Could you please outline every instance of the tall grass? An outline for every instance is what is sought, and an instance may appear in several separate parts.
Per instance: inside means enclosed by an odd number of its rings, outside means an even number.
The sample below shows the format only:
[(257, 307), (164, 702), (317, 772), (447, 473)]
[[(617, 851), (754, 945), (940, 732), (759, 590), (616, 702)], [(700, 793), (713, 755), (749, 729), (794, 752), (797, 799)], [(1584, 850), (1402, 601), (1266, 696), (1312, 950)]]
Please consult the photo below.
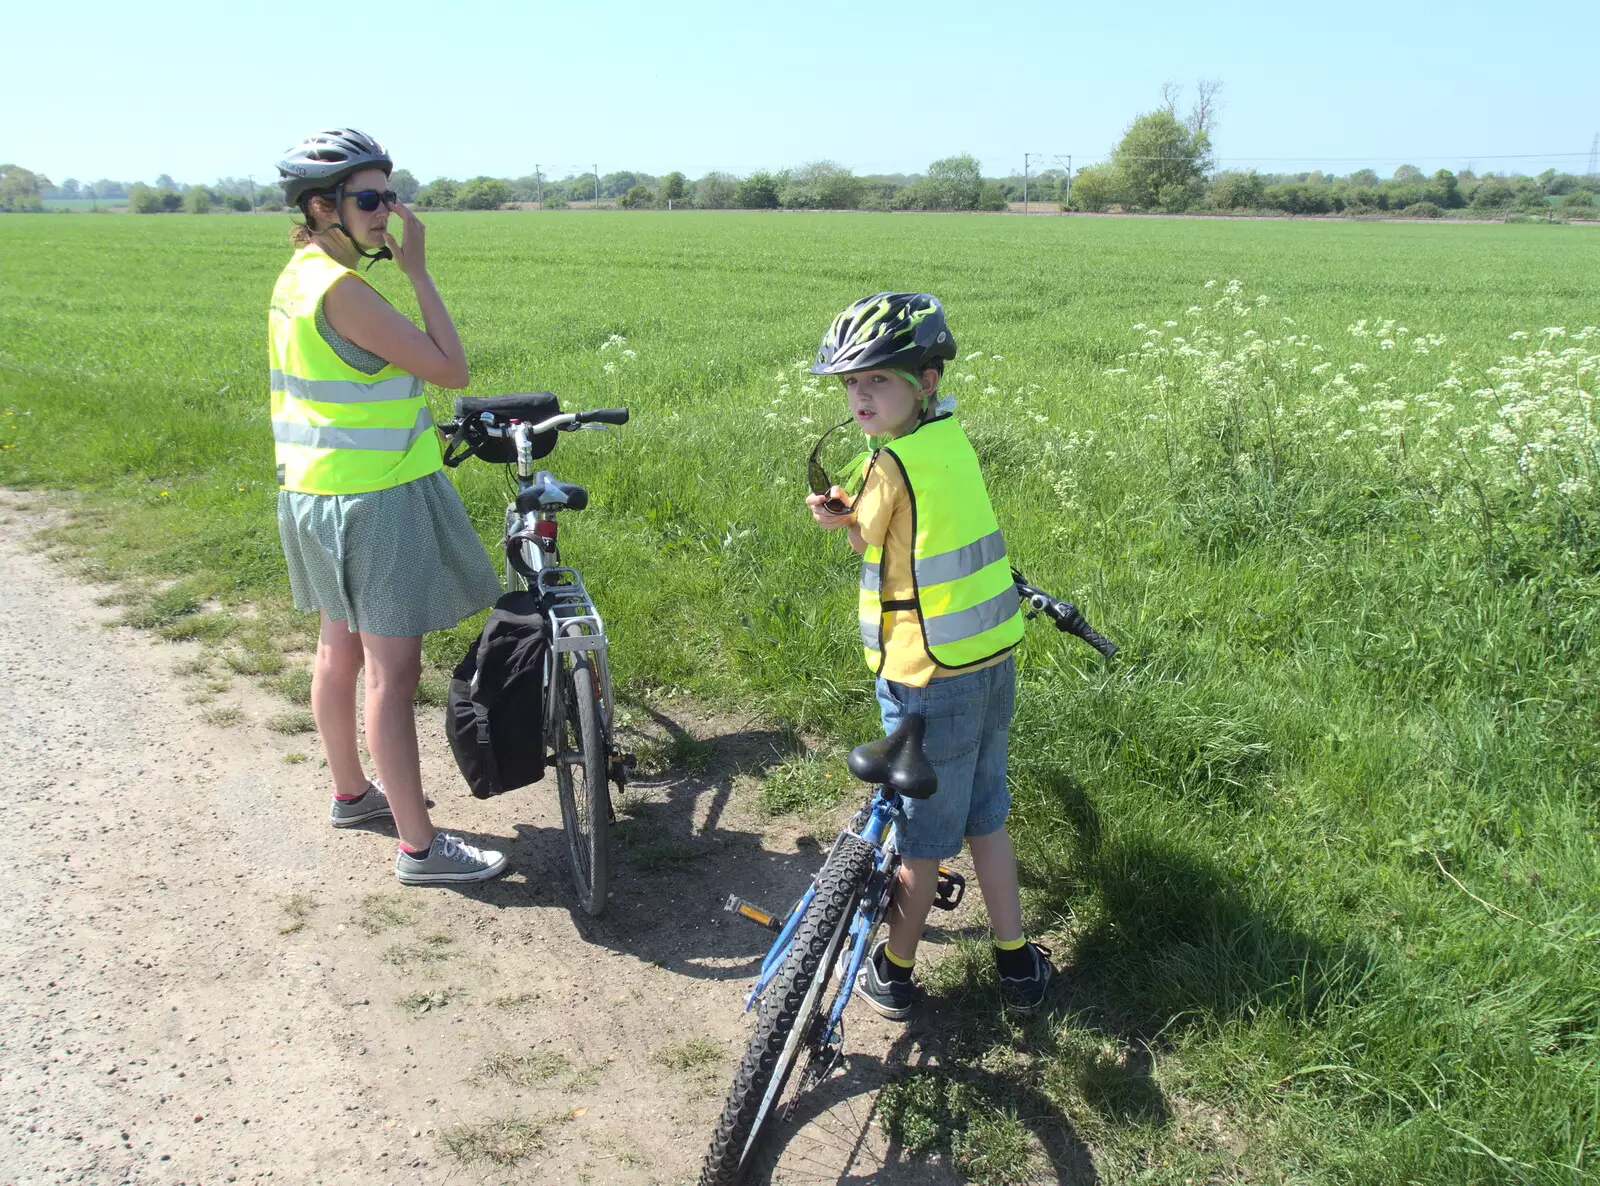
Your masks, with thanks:
[[(842, 402), (801, 366), (838, 307), (878, 288), (927, 288), (945, 299), (963, 355), (946, 377), (982, 457), (1012, 553), (1038, 583), (1073, 597), (1126, 649), (1108, 670), (1087, 649), (1040, 630), (1025, 643), (1012, 766), (1030, 925), (1060, 933), (1066, 984), (1053, 1015), (1022, 1030), (972, 1023), (953, 1040), (946, 1072), (964, 1088), (904, 1097), (987, 1099), (1000, 1116), (1056, 1115), (1088, 1138), (1105, 1179), (1237, 1176), (1315, 1182), (1584, 1182), (1600, 1122), (1597, 811), (1595, 498), (1589, 414), (1599, 237), (1575, 228), (825, 216), (436, 215), (429, 220), (436, 275), (467, 340), (477, 393), (550, 388), (570, 407), (628, 403), (636, 417), (625, 430), (568, 438), (547, 464), (593, 491), (591, 509), (562, 527), (608, 618), (619, 676), (638, 692), (679, 686), (855, 741), (875, 728), (869, 683), (853, 641), (854, 559), (802, 514), (804, 451)], [(268, 220), (12, 218), (0, 226), (0, 483), (82, 491), (108, 564), (180, 576), (189, 594), (283, 601), (265, 395), (264, 305), (286, 249)], [(467, 469), (457, 482), (486, 534), (499, 520), (498, 476)], [(954, 963), (933, 995), (987, 1016)], [(428, 640), (436, 661), (460, 654), (472, 625)], [(407, 294), (379, 269), (372, 274), (403, 308)]]

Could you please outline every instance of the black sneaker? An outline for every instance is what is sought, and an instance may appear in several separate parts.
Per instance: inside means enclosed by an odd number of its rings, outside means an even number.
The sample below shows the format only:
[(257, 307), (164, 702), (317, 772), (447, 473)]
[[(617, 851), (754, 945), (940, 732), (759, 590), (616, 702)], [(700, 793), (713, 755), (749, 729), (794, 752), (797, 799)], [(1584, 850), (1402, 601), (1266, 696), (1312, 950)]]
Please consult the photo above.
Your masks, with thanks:
[(1030, 1014), (1036, 1011), (1042, 1004), (1055, 969), (1050, 958), (1050, 950), (1030, 941), (1025, 947), (1034, 955), (1034, 968), (1032, 974), (1022, 977), (999, 976), (1000, 987), (1006, 1008), (1017, 1013)]
[(887, 981), (878, 974), (878, 955), (886, 946), (887, 940), (880, 940), (873, 948), (856, 977), (855, 991), (879, 1014), (891, 1020), (901, 1021), (908, 1017), (915, 1001), (915, 987), (909, 979), (902, 981)]

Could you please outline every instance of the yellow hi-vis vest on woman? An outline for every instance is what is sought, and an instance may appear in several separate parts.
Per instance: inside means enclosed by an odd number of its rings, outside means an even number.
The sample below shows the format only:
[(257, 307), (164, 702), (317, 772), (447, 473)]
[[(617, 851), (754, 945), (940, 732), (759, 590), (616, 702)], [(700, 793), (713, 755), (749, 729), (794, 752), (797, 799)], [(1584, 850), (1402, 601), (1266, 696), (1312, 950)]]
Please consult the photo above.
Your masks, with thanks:
[(279, 485), (285, 490), (317, 494), (353, 494), (392, 488), (441, 469), (441, 450), (420, 379), (389, 363), (370, 374), (344, 361), (318, 328), (319, 309), (326, 292), (343, 276), (356, 274), (314, 247), (298, 249), (280, 276), (273, 292), (269, 322), (271, 413)]
[(867, 665), (876, 673), (883, 669), (883, 615), (886, 610), (917, 610), (924, 647), (933, 661), (945, 668), (963, 668), (988, 661), (1016, 646), (1024, 633), (1024, 622), (1004, 544), (972, 446), (958, 423), (947, 415), (925, 423), (910, 434), (882, 447), (898, 460), (904, 473), (912, 507), (912, 601), (881, 601), (883, 547), (870, 544), (864, 552), (859, 600), (860, 629)]

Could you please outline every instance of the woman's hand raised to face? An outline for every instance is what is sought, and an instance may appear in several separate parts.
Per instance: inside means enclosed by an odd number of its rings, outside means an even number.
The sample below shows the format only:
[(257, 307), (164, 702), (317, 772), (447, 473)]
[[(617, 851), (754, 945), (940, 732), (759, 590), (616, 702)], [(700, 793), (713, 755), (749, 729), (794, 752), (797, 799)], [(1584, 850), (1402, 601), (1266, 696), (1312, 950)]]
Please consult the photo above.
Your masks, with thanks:
[(402, 242), (386, 229), (383, 233), (383, 239), (401, 271), (409, 278), (415, 280), (427, 274), (425, 254), (425, 227), (419, 218), (404, 204), (397, 201), (389, 208), (401, 218), (404, 229)]

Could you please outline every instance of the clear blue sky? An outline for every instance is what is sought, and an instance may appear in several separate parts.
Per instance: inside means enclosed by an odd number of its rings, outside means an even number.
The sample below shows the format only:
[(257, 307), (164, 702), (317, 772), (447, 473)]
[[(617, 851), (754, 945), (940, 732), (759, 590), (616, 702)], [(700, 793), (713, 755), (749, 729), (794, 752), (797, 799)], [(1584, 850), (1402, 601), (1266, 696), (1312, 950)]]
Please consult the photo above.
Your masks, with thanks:
[(496, 3), (492, 2), (161, 6), (96, 1), (9, 7), (2, 19), (10, 110), (0, 129), (0, 159), (62, 178), (206, 181), (225, 175), (271, 177), (279, 151), (313, 129), (347, 123), (374, 133), (419, 178), (587, 171), (746, 171), (829, 157), (860, 172), (919, 172), (931, 159), (969, 150), (992, 176), (1020, 170), (1024, 152), (1072, 153), (1078, 165), (1102, 158), (1131, 116), (1156, 104), (1161, 83), (1218, 77), (1226, 85), (1215, 145), (1221, 165), (1278, 170), (1419, 167), (1585, 171), (1591, 139), (1600, 128), (1600, 8), (1559, 4), (1547, 18), (1499, 2), (1176, 3), (797, 3)]

